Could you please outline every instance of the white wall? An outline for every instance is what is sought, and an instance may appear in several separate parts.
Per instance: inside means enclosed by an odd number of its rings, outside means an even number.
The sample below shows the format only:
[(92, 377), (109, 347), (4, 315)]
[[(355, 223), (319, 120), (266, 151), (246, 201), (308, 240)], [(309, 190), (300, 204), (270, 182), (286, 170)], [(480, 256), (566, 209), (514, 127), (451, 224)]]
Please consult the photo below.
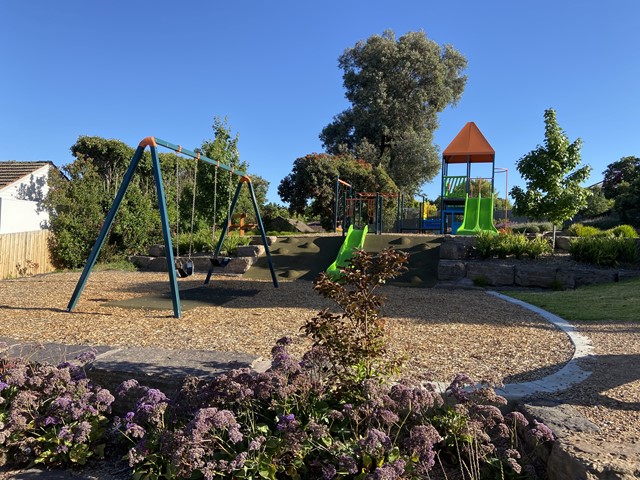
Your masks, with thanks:
[[(32, 175), (28, 175), (22, 180), (9, 185), (0, 190), (0, 234), (7, 233), (14, 233), (38, 230), (42, 229), (42, 223), (48, 221), (49, 217), (47, 212), (37, 212), (37, 202), (22, 200), (18, 200), (16, 197), (19, 191), (20, 185), (24, 184), (28, 185)], [(48, 178), (48, 173), (51, 166), (47, 165), (37, 170), (33, 173), (34, 180), (40, 177), (44, 177)], [(46, 182), (43, 187), (43, 193), (45, 196), (49, 188)]]
[(37, 202), (0, 197), (0, 234), (24, 232), (38, 230), (42, 229), (42, 222), (48, 220), (48, 215), (45, 211), (38, 214), (37, 210)]

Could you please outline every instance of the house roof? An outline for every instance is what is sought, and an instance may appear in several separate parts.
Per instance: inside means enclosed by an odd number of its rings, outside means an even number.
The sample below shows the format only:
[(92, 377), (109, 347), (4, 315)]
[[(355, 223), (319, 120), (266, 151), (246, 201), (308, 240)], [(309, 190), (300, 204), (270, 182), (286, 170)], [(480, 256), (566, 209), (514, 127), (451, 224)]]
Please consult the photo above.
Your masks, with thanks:
[(33, 173), (37, 170), (47, 165), (53, 165), (52, 161), (2, 161), (0, 164), (0, 189), (1, 189)]
[(468, 122), (460, 131), (443, 152), (443, 158), (446, 163), (487, 163), (495, 161), (495, 151), (491, 146), (474, 122)]

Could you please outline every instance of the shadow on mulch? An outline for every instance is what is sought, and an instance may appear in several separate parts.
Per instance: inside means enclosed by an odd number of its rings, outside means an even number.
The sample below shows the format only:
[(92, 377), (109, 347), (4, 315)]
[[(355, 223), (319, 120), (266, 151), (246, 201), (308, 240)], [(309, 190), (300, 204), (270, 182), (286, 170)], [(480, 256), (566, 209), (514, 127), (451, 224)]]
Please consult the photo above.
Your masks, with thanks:
[[(179, 291), (181, 302), (182, 310), (186, 310), (204, 306), (221, 306), (230, 301), (240, 297), (249, 297), (254, 296), (260, 291), (255, 289), (213, 288), (206, 286), (192, 288)], [(136, 309), (169, 310), (173, 308), (171, 295), (168, 291), (167, 293), (158, 293), (124, 300), (112, 301), (101, 304), (108, 307), (116, 307)]]

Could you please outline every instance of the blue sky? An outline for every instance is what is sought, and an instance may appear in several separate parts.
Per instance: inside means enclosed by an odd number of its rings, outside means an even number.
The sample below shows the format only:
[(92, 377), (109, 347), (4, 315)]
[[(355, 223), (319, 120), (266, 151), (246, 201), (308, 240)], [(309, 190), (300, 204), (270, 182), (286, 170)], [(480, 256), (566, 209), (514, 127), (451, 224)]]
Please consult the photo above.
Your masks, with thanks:
[[(638, 23), (640, 4), (637, 0), (594, 1), (590, 0), (488, 1), (321, 1), (155, 1), (3, 0), (0, 4), (0, 66), (0, 160), (51, 160), (59, 166), (73, 161), (69, 149), (81, 134), (118, 139), (134, 147), (149, 134), (192, 149), (213, 136), (213, 116), (227, 116), (233, 131), (239, 133), (241, 158), (250, 164), (249, 173), (259, 175), (270, 181), (269, 200), (278, 201), (277, 186), (297, 157), (323, 150), (317, 135), (332, 117), (348, 107), (336, 58), (357, 41), (391, 28), (399, 36), (409, 31), (423, 30), (429, 38), (441, 44), (450, 43), (468, 58), (468, 82), (460, 103), (442, 112), (436, 142), (442, 151), (468, 120), (476, 123), (496, 151), (496, 166), (509, 169), (509, 187), (523, 184), (515, 168), (515, 161), (544, 141), (543, 111), (555, 107), (559, 123), (571, 140), (583, 138), (582, 161), (594, 167), (589, 183), (599, 182), (605, 166), (625, 155), (639, 155), (640, 72)], [(432, 199), (439, 194), (439, 176), (423, 189)], [(504, 195), (504, 174), (496, 177), (497, 189)]]

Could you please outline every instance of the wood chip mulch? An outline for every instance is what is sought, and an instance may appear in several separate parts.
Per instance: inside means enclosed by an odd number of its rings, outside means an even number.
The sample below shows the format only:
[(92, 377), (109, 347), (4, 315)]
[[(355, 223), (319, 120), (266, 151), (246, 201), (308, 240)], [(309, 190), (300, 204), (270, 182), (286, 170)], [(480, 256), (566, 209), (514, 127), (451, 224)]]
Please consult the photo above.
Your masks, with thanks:
[[(301, 355), (311, 343), (301, 335), (300, 328), (322, 308), (333, 307), (332, 302), (319, 296), (308, 281), (281, 282), (277, 290), (270, 282), (248, 281), (241, 278), (214, 277), (208, 288), (220, 288), (258, 290), (257, 294), (236, 297), (220, 306), (199, 307), (184, 311), (181, 319), (174, 319), (171, 310), (128, 309), (104, 306), (106, 302), (169, 292), (169, 283), (165, 273), (105, 271), (92, 273), (74, 312), (67, 312), (66, 307), (81, 273), (58, 273), (0, 281), (0, 336), (23, 341), (53, 342), (67, 344), (158, 347), (170, 349), (198, 349), (240, 352), (268, 357), (274, 342), (284, 336), (293, 337), (292, 353)], [(473, 378), (509, 383), (540, 378), (561, 368), (572, 356), (573, 348), (566, 335), (535, 314), (476, 290), (449, 290), (384, 286), (380, 291), (388, 298), (382, 313), (386, 318), (391, 350), (406, 356), (406, 373), (432, 373), (434, 380), (448, 382), (459, 372), (465, 372)], [(180, 280), (180, 290), (202, 286), (204, 274)]]

